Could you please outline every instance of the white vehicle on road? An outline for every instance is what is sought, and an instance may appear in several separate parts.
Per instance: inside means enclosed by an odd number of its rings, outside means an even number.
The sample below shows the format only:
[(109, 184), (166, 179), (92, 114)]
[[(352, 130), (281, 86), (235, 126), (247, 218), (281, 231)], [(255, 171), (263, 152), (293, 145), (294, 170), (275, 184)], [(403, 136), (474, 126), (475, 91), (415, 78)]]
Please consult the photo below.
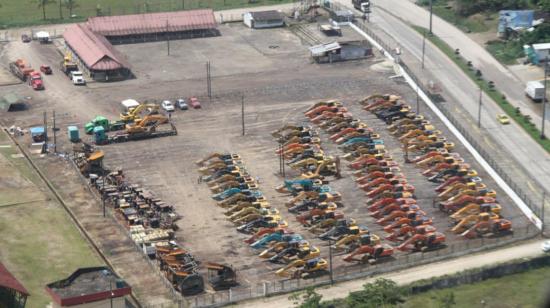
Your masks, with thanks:
[(544, 251), (542, 252), (550, 252), (550, 241), (546, 241), (541, 245), (541, 249)]
[(85, 85), (86, 83), (84, 79), (83, 74), (81, 71), (72, 71), (71, 74), (71, 79), (74, 85)]
[(175, 110), (175, 108), (172, 102), (168, 100), (164, 100), (161, 105), (162, 108), (166, 111), (171, 112)]

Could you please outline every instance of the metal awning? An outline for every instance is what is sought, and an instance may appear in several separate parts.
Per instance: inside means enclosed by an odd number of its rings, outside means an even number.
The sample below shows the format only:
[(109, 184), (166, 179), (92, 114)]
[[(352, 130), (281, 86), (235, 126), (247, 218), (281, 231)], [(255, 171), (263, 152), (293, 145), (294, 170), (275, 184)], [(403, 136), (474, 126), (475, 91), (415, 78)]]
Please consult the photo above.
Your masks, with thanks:
[(341, 49), (341, 45), (337, 42), (333, 42), (333, 43), (322, 44), (313, 46), (309, 48), (310, 52), (311, 52), (311, 56), (322, 56), (328, 52), (335, 50)]

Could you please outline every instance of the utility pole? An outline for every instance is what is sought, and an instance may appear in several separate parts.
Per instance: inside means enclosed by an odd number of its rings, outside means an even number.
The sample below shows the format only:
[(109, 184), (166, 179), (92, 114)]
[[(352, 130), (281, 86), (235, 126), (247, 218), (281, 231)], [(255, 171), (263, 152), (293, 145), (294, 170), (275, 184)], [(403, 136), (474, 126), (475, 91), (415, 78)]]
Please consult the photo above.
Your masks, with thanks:
[(423, 35), (422, 48), (422, 69), (424, 69), (425, 50), (425, 43), (426, 33), (427, 32), (423, 31)]
[(416, 112), (419, 116), (420, 112), (420, 108), (419, 91), (419, 87), (418, 82), (419, 82), (417, 79), (416, 84)]
[(47, 113), (45, 110), (43, 114), (44, 130), (44, 149), (46, 153), (47, 151), (47, 142), (48, 138), (47, 127)]
[(479, 100), (478, 117), (478, 128), (480, 128), (481, 124), (481, 117), (482, 99), (482, 92), (481, 83), (479, 86)]
[(242, 128), (242, 136), (246, 135), (245, 134), (245, 119), (244, 102), (244, 94), (242, 94), (241, 99), (241, 110)]
[(56, 118), (55, 109), (53, 112), (53, 129), (52, 127), (53, 133), (54, 151), (54, 153), (57, 153), (56, 133), (57, 129), (56, 124)]
[(207, 82), (207, 93), (210, 100), (211, 98), (211, 78), (211, 66), (210, 61), (207, 61), (206, 64)]
[(169, 22), (170, 21), (166, 20), (166, 30), (167, 46), (167, 53), (168, 57), (170, 54), (170, 39), (169, 34), (170, 36), (169, 29)]
[(545, 125), (546, 105), (546, 98), (547, 84), (548, 64), (549, 59), (547, 55), (545, 59), (544, 78), (544, 88), (542, 102), (543, 111), (542, 115), (541, 136), (540, 134), (541, 139), (545, 139), (546, 138), (545, 133)]
[(545, 217), (545, 190), (543, 190), (542, 199), (542, 203), (541, 220), (541, 233), (544, 237)]
[(432, 35), (433, 35), (432, 30), (432, 23), (433, 7), (433, 0), (430, 0), (429, 4), (430, 6), (429, 24), (429, 34)]
[(330, 269), (329, 267), (330, 281), (331, 285), (335, 284), (334, 283), (333, 274), (333, 263), (332, 246), (332, 240), (329, 239), (329, 262)]

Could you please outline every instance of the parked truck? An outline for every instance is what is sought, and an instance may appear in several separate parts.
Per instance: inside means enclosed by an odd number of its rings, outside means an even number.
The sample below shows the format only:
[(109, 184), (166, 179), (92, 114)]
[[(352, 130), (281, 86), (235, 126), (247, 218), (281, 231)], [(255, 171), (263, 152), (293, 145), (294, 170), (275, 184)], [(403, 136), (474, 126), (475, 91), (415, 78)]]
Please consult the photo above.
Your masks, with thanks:
[(121, 121), (110, 121), (106, 118), (102, 116), (97, 116), (97, 117), (93, 119), (89, 122), (85, 124), (85, 130), (86, 134), (92, 134), (94, 130), (95, 127), (99, 127), (99, 126), (103, 127), (103, 128), (105, 132), (121, 130), (125, 128), (126, 123)]
[(70, 77), (72, 71), (78, 71), (78, 67), (76, 63), (73, 62), (69, 56), (65, 56), (63, 61), (62, 61), (60, 65), (61, 71)]
[(13, 74), (21, 80), (26, 81), (30, 73), (34, 71), (31, 67), (27, 65), (25, 61), (23, 59), (19, 59), (9, 64), (10, 70)]
[(364, 13), (370, 13), (370, 1), (368, 0), (352, 0), (352, 5), (353, 3), (354, 8)]
[(28, 84), (35, 90), (44, 90), (44, 84), (42, 78), (41, 73), (37, 71), (32, 71), (29, 75), (28, 80)]
[(537, 81), (529, 81), (525, 89), (525, 94), (534, 101), (538, 102), (542, 101), (544, 97), (545, 87), (541, 82)]

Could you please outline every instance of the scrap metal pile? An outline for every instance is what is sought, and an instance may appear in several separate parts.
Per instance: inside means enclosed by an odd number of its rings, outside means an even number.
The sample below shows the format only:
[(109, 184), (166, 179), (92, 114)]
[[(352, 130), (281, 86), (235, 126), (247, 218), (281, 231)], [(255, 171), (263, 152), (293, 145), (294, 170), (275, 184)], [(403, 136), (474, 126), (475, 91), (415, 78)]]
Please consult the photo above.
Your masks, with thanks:
[(438, 194), (436, 206), (442, 211), (450, 214), (450, 220), (453, 225), (451, 231), (466, 238), (486, 237), (506, 234), (512, 231), (512, 226), (510, 221), (500, 216), (501, 206), (496, 200), (496, 192), (487, 187), (474, 169), (457, 153), (452, 152), (454, 144), (446, 140), (441, 131), (437, 130), (431, 123), (422, 116), (411, 111), (411, 107), (401, 101), (398, 96), (390, 95), (372, 95), (360, 102), (366, 110), (371, 112), (388, 124), (388, 130), (402, 143), (407, 157), (409, 153), (419, 155), (409, 160), (423, 170), (422, 174), (427, 177), (429, 181), (440, 184), (435, 189)]
[[(113, 172), (103, 169), (103, 164), (99, 162), (103, 159), (103, 152), (94, 150), (91, 146), (85, 145), (81, 151), (75, 151), (74, 160), (81, 172), (89, 178), (91, 184), (107, 203), (115, 209), (115, 217), (129, 232), (131, 238), (143, 251), (149, 258), (157, 260), (159, 268), (167, 279), (172, 283), (173, 287), (184, 295), (192, 295), (204, 291), (204, 280), (199, 271), (200, 262), (175, 239), (174, 233), (178, 228), (175, 222), (181, 218), (175, 211), (173, 206), (164, 202), (137, 184), (129, 184), (121, 170)], [(222, 289), (236, 284), (236, 275), (233, 269), (224, 265), (217, 264), (215, 274), (211, 273), (211, 266), (207, 264), (209, 272), (209, 281), (215, 290)], [(92, 169), (89, 165), (93, 165)]]
[(259, 189), (258, 184), (254, 178), (248, 174), (242, 160), (238, 154), (225, 154), (215, 153), (195, 163), (200, 166), (199, 171), (202, 181), (206, 183), (212, 192), (212, 198), (217, 201), (217, 205), (225, 209), (225, 214), (229, 220), (235, 224), (237, 231), (251, 235), (245, 242), (258, 253), (259, 257), (276, 264), (283, 264), (284, 266), (276, 270), (276, 274), (283, 277), (302, 278), (309, 278), (325, 272), (328, 267), (328, 262), (320, 257), (320, 249), (312, 245), (301, 236), (289, 230), (287, 222), (283, 220), (278, 210), (271, 207)]

